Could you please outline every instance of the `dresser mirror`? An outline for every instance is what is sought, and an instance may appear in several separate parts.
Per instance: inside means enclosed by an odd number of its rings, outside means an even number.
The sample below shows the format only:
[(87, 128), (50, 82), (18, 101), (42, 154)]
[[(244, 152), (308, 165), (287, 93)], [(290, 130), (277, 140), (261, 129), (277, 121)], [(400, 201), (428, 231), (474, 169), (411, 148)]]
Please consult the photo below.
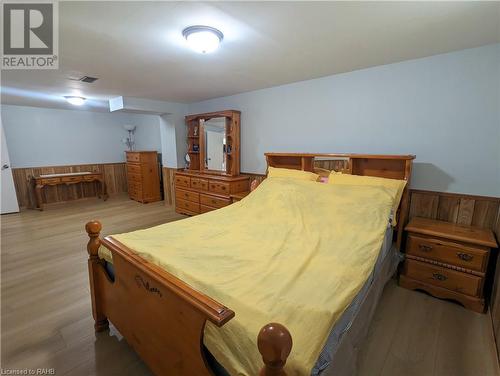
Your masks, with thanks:
[(189, 158), (187, 165), (187, 170), (208, 174), (231, 176), (238, 176), (240, 173), (240, 112), (233, 110), (227, 110), (215, 112), (190, 115), (186, 116), (187, 134), (187, 154)]
[(215, 171), (226, 172), (226, 117), (215, 117), (207, 120), (201, 119), (200, 123), (204, 138), (203, 147), (204, 166), (206, 170)]

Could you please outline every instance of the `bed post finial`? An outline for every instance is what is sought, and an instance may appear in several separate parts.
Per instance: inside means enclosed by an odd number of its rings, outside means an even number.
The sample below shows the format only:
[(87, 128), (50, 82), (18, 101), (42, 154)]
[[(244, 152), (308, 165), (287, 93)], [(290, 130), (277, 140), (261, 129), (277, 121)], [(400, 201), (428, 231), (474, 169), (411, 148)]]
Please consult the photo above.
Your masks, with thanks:
[(98, 251), (101, 243), (99, 236), (102, 226), (100, 222), (96, 220), (91, 221), (86, 223), (85, 229), (89, 237), (89, 240), (87, 244), (87, 249), (89, 256), (88, 264), (92, 306), (92, 311), (95, 322), (94, 326), (96, 332), (107, 330), (109, 327), (109, 323), (101, 308), (100, 301), (99, 291), (97, 283), (98, 279), (96, 276), (96, 267), (98, 267), (99, 261)]
[(292, 347), (292, 337), (286, 327), (278, 323), (268, 323), (259, 332), (257, 340), (258, 348), (263, 358), (264, 366), (261, 370), (260, 376), (287, 376), (283, 369)]
[(89, 240), (87, 246), (87, 250), (91, 259), (98, 257), (97, 253), (100, 245), (100, 241), (99, 237), (102, 226), (100, 222), (96, 220), (91, 221), (86, 223), (85, 229), (89, 237)]

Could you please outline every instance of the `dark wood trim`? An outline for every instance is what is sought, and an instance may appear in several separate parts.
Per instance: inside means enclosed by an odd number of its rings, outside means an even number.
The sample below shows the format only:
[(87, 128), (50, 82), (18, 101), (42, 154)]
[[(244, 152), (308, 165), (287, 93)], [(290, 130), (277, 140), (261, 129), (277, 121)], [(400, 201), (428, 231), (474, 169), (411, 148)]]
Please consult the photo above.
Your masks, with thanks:
[(392, 159), (403, 160), (411, 160), (415, 159), (415, 155), (390, 155), (368, 154), (344, 153), (279, 153), (265, 153), (265, 156), (274, 157), (302, 157), (325, 158), (339, 158), (362, 159), (381, 159), (388, 160)]
[(190, 121), (200, 119), (206, 119), (214, 117), (230, 117), (234, 115), (235, 114), (241, 115), (241, 112), (237, 110), (233, 110), (229, 109), (231, 110), (226, 110), (213, 112), (198, 114), (189, 115), (185, 116), (186, 121)]
[(465, 198), (477, 200), (486, 200), (491, 201), (500, 202), (500, 197), (486, 196), (475, 195), (458, 193), (446, 192), (435, 191), (429, 190), (415, 189), (411, 189), (412, 194), (413, 193), (430, 194), (438, 194), (441, 196), (451, 197), (458, 198)]

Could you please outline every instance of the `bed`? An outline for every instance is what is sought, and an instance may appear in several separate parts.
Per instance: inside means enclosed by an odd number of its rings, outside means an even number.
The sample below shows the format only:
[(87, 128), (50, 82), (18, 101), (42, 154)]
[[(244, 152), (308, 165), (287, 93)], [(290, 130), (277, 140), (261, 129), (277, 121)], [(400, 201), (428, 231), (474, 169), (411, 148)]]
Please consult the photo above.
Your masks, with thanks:
[[(392, 247), (392, 228), (388, 226), (391, 204), (382, 191), (349, 187), (334, 187), (314, 182), (294, 182), (267, 179), (255, 191), (242, 201), (222, 210), (150, 229), (99, 239), (101, 225), (98, 221), (87, 222), (90, 281), (96, 331), (107, 329), (109, 319), (156, 374), (198, 375), (228, 372), (232, 374), (257, 374), (261, 368), (259, 358), (261, 354), (264, 364), (261, 373), (265, 375), (292, 374), (329, 374), (353, 367), (346, 357), (355, 358), (353, 350), (361, 338), (382, 288), (397, 264), (397, 243)], [(268, 166), (293, 168), (308, 171), (314, 170), (314, 158), (342, 158), (349, 173), (410, 180), (412, 156), (396, 156), (284, 154), (266, 154)], [(398, 212), (397, 240), (400, 236), (408, 205), (405, 191)], [(227, 221), (230, 234), (215, 234), (209, 224)], [(218, 271), (206, 266), (214, 261)]]

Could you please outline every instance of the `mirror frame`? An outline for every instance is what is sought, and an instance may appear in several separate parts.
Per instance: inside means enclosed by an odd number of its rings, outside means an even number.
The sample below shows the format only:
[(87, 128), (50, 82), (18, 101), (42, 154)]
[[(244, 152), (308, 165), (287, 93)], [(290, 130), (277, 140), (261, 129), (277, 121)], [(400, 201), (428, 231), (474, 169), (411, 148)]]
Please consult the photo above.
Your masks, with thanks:
[(205, 122), (213, 118), (225, 118), (225, 127), (224, 131), (227, 138), (227, 133), (228, 121), (232, 121), (227, 116), (215, 115), (214, 116), (202, 117), (198, 120), (199, 124), (200, 140), (199, 144), (200, 154), (200, 171), (204, 173), (222, 175), (230, 175), (227, 170), (228, 169), (227, 156), (225, 152), (223, 157), (226, 163), (225, 162), (226, 167), (225, 171), (221, 170), (211, 170), (206, 167), (206, 137)]

